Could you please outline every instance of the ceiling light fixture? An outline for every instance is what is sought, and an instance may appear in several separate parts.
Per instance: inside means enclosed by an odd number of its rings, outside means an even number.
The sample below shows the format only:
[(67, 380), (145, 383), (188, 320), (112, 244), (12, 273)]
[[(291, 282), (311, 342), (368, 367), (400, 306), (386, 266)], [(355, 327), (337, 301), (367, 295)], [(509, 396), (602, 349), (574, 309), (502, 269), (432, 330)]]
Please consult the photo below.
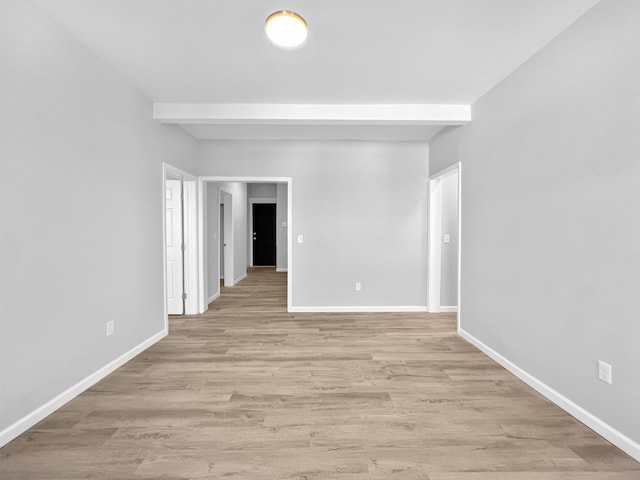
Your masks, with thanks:
[(275, 44), (283, 48), (294, 48), (304, 44), (308, 34), (308, 29), (306, 21), (297, 13), (285, 10), (281, 10), (273, 13), (267, 17), (265, 24), (265, 29), (267, 37)]

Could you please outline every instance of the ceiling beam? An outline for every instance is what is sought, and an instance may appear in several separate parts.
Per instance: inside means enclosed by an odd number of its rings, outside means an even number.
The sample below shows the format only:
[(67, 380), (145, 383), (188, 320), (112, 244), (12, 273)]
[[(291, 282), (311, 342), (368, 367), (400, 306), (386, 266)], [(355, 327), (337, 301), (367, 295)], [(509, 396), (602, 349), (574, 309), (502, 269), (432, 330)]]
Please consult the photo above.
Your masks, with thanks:
[(153, 118), (161, 123), (192, 124), (254, 124), (289, 125), (462, 125), (471, 121), (471, 107), (467, 105), (407, 104), (362, 104), (358, 105), (330, 104), (198, 104), (176, 103), (154, 103)]

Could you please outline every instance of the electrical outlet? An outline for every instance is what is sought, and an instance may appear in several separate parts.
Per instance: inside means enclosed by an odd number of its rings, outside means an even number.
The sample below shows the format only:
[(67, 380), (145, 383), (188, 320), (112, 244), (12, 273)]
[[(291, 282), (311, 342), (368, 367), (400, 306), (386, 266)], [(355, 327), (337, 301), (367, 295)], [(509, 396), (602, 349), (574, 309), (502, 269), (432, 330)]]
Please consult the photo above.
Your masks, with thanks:
[(110, 336), (113, 335), (114, 331), (114, 321), (108, 321), (106, 324), (106, 336)]
[(598, 363), (598, 378), (604, 382), (612, 385), (612, 366), (606, 362), (600, 361)]
[(362, 288), (361, 283), (362, 282), (356, 282), (355, 285), (355, 290), (357, 291), (361, 291)]

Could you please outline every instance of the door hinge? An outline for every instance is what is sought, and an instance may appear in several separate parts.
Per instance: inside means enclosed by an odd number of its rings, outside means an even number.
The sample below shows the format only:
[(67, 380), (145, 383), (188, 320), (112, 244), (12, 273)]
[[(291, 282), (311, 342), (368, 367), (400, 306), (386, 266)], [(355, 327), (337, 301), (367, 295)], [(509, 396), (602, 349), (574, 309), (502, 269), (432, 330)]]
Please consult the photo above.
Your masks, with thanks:
[(183, 293), (182, 296), (182, 300), (186, 300), (187, 298), (187, 293)]

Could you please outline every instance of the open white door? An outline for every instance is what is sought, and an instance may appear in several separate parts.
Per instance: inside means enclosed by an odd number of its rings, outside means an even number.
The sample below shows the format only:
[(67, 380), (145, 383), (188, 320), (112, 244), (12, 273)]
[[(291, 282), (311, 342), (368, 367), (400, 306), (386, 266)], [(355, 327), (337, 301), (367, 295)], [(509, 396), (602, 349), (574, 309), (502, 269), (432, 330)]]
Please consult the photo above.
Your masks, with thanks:
[(183, 274), (183, 251), (182, 249), (183, 239), (181, 187), (182, 183), (180, 180), (166, 180), (166, 195), (165, 199), (166, 211), (166, 251), (167, 293), (167, 300), (168, 314), (184, 314), (183, 285), (184, 287)]

